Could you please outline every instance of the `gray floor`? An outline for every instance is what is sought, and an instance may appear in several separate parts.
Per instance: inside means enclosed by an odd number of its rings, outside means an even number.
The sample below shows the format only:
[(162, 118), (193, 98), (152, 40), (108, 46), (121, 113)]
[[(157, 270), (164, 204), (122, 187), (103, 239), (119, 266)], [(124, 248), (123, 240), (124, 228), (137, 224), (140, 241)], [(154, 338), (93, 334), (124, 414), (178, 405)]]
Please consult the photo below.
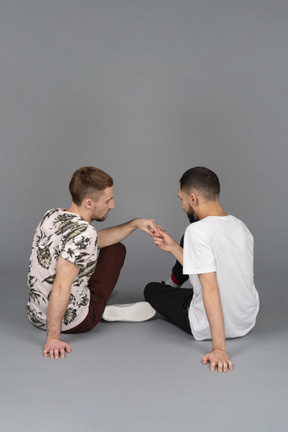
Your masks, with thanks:
[[(261, 299), (261, 312), (255, 330), (243, 339), (228, 341), (227, 347), (235, 366), (233, 371), (226, 374), (213, 373), (199, 362), (211, 345), (207, 342), (197, 343), (188, 335), (159, 317), (143, 324), (115, 323), (101, 323), (90, 333), (83, 335), (70, 335), (65, 338), (72, 346), (72, 353), (64, 360), (55, 361), (43, 358), (41, 350), (46, 334), (30, 325), (25, 314), (26, 289), (25, 284), (25, 275), (2, 277), (0, 326), (1, 355), (1, 385), (0, 430), (4, 432), (25, 431), (95, 431), (99, 432), (204, 431), (211, 429), (215, 431), (288, 431), (288, 385), (287, 360), (288, 349), (287, 336), (288, 332), (286, 278), (260, 278), (257, 283)], [(112, 304), (142, 299), (142, 286), (136, 289), (119, 287), (111, 299)]]

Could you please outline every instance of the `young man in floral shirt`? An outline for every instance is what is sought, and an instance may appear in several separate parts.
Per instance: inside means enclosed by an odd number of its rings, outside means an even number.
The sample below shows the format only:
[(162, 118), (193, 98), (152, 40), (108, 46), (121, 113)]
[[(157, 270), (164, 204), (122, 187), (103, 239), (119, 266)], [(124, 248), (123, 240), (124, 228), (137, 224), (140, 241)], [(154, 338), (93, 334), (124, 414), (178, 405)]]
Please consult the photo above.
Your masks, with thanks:
[[(105, 172), (93, 167), (82, 167), (74, 173), (69, 185), (72, 201), (69, 209), (56, 208), (46, 212), (35, 232), (29, 266), (28, 278), (29, 298), (27, 305), (28, 317), (34, 325), (47, 331), (47, 337), (43, 355), (52, 358), (65, 357), (65, 352), (71, 352), (71, 347), (61, 339), (61, 333), (81, 333), (90, 330), (103, 318), (108, 320), (119, 319), (112, 306), (105, 307), (115, 286), (124, 262), (126, 250), (120, 242), (137, 229), (152, 235), (160, 232), (153, 219), (134, 219), (121, 225), (97, 231), (91, 224), (92, 221), (104, 221), (111, 209), (115, 207), (113, 196), (113, 179)], [(121, 308), (124, 319), (132, 321), (143, 321), (152, 317), (156, 312), (146, 301), (130, 306), (125, 316), (125, 308)], [(100, 252), (97, 259), (98, 248)]]

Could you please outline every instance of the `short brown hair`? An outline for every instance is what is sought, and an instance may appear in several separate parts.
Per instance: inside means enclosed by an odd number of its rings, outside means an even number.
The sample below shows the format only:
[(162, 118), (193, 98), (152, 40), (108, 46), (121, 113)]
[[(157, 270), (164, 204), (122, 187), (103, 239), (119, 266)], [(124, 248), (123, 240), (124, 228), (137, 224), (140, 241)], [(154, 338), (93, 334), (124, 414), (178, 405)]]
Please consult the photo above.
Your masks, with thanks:
[(69, 184), (69, 189), (72, 199), (75, 204), (79, 206), (83, 201), (85, 197), (93, 195), (96, 191), (103, 191), (105, 188), (113, 186), (113, 181), (112, 177), (105, 172), (97, 168), (91, 166), (87, 166), (79, 169), (75, 171), (73, 175)]

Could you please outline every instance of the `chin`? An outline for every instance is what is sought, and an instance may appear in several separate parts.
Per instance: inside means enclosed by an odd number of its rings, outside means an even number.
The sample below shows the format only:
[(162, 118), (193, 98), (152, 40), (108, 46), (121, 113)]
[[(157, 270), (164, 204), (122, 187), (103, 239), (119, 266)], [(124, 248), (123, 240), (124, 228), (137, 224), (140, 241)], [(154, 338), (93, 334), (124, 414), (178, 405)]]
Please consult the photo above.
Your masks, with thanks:
[(107, 217), (108, 216), (103, 216), (105, 217), (99, 218), (98, 217), (94, 219), (95, 221), (100, 222), (105, 221)]
[(109, 212), (108, 212), (102, 217), (95, 217), (95, 219), (94, 220), (98, 222), (102, 222), (106, 220), (107, 217)]

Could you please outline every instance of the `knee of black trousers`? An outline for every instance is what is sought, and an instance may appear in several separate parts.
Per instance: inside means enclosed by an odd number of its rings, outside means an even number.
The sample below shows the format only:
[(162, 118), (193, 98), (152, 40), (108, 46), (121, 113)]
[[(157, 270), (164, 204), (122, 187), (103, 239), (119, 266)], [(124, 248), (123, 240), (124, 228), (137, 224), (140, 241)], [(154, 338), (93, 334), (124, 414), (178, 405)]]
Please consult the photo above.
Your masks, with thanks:
[(144, 297), (147, 302), (151, 299), (151, 295), (149, 294), (153, 293), (153, 291), (155, 288), (155, 284), (159, 285), (157, 284), (159, 283), (151, 282), (149, 283), (148, 283), (144, 289)]

